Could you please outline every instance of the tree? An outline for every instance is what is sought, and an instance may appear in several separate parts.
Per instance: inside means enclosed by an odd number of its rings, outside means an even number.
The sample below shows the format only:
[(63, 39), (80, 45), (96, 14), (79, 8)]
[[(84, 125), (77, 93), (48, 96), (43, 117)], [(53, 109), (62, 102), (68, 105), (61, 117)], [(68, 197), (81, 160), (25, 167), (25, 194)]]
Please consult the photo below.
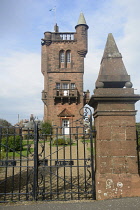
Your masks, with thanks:
[(3, 119), (0, 118), (0, 127), (2, 127), (1, 134), (13, 134), (14, 132), (14, 128), (11, 123), (10, 124), (7, 120)]
[(8, 127), (13, 125), (7, 121), (8, 120), (2, 119), (0, 117), (0, 126), (8, 126)]
[(41, 133), (45, 138), (46, 139), (48, 138), (46, 137), (50, 134), (52, 134), (52, 126), (50, 122), (43, 122), (45, 123), (41, 123), (40, 129), (41, 127)]

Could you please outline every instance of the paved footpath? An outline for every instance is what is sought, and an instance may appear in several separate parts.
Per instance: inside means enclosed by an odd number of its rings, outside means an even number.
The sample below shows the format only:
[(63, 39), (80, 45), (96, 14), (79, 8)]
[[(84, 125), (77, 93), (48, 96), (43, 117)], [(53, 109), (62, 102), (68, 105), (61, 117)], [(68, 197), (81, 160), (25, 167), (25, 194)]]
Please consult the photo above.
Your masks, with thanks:
[(0, 206), (0, 210), (140, 210), (140, 197), (136, 197), (132, 198), (125, 198), (108, 200), (100, 201), (83, 201), (57, 202), (19, 202), (13, 205), (14, 204), (7, 204), (5, 205), (1, 204)]

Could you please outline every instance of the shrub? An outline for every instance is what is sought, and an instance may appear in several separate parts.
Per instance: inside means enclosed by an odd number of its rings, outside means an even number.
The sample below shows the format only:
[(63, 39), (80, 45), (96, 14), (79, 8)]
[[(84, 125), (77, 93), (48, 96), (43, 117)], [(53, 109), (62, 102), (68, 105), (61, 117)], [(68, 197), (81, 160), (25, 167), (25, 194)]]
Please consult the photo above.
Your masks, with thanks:
[(0, 153), (0, 160), (4, 159), (5, 155), (5, 154), (2, 150)]
[(68, 145), (69, 145), (73, 144), (73, 140), (69, 138), (66, 138), (66, 141)]
[(66, 143), (65, 139), (59, 138), (57, 140), (56, 138), (53, 142), (54, 145), (65, 145)]
[(61, 136), (57, 136), (59, 137), (57, 138), (53, 141), (53, 145), (69, 145), (73, 143), (73, 140), (69, 138)]
[(25, 134), (23, 137), (24, 140), (27, 140), (34, 139), (34, 134)]
[(9, 151), (7, 152), (13, 151), (17, 151), (22, 150), (21, 137), (19, 136), (9, 136), (8, 138), (6, 137), (2, 138), (1, 145), (2, 143), (2, 150), (5, 151)]

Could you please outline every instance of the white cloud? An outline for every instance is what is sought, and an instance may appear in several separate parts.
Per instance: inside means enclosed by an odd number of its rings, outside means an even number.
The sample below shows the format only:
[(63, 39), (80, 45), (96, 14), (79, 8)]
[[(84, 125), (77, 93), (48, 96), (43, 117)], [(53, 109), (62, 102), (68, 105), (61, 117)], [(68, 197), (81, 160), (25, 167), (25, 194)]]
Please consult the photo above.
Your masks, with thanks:
[(43, 76), (41, 75), (40, 64), (40, 55), (35, 53), (31, 53), (25, 52), (24, 53), (20, 52), (13, 52), (10, 56), (1, 58), (1, 63), (0, 63), (3, 74), (1, 75), (3, 79), (2, 80), (2, 88), (0, 94), (0, 96), (4, 95), (5, 97), (9, 96), (9, 92), (11, 97), (15, 97), (15, 91), (19, 96), (23, 95), (26, 91), (26, 95), (35, 94), (37, 88), (39, 88), (42, 82), (42, 80)]
[[(2, 113), (0, 112), (3, 117), (11, 113), (14, 113), (14, 115), (20, 114), (24, 117), (25, 114), (29, 118), (30, 113), (41, 116), (43, 115), (43, 103), (41, 100), (41, 92), (43, 88), (43, 75), (41, 74), (40, 59), (40, 54), (33, 53), (27, 52), (13, 52), (7, 57), (1, 57), (0, 65), (3, 73), (1, 75), (1, 88), (0, 95), (1, 101)], [(15, 120), (17, 119), (13, 119), (13, 122), (16, 123)]]

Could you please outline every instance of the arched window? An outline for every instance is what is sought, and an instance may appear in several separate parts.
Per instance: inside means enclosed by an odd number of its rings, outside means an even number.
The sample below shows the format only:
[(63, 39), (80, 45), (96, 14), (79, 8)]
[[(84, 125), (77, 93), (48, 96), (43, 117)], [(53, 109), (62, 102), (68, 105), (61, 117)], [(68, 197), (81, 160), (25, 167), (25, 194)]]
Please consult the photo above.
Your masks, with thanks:
[(65, 59), (64, 58), (64, 51), (62, 49), (60, 52), (60, 63), (64, 63)]
[(70, 68), (71, 66), (71, 52), (72, 51), (68, 50), (66, 52), (63, 50), (62, 49), (59, 53), (59, 64), (60, 68)]
[(69, 50), (67, 50), (66, 55), (66, 62), (69, 63), (71, 62), (71, 51)]
[(71, 52), (72, 51), (68, 50), (66, 52), (66, 68), (71, 68)]
[(64, 64), (65, 60), (65, 55), (64, 50), (61, 50), (59, 53), (59, 64), (60, 68), (64, 68), (65, 66), (65, 62)]

